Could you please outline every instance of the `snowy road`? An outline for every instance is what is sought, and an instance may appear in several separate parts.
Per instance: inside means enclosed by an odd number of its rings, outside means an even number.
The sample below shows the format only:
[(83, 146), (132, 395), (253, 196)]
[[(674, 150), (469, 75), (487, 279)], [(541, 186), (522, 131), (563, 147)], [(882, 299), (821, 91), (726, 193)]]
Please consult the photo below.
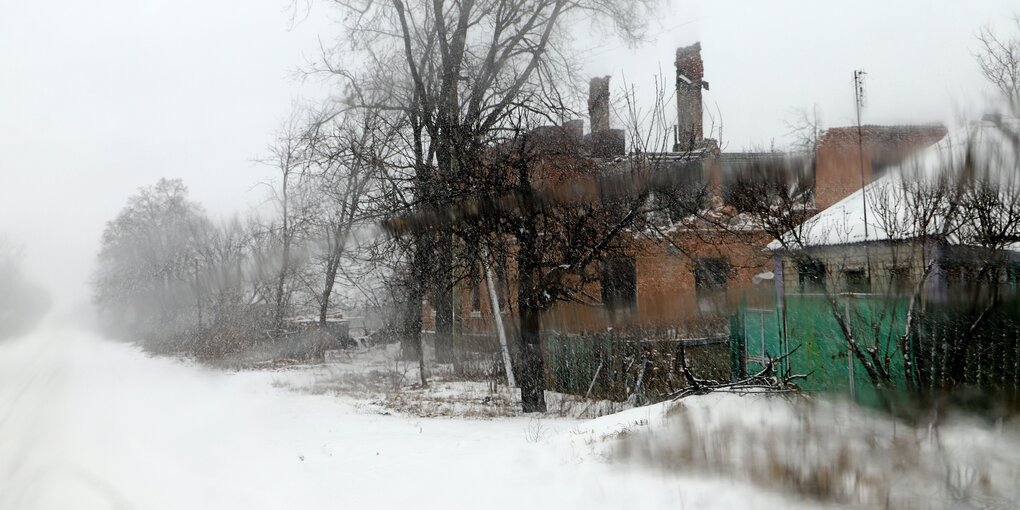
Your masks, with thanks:
[(0, 344), (0, 508), (192, 509), (207, 508), (484, 508), (489, 509), (580, 508), (736, 508), (785, 506), (779, 499), (724, 483), (628, 469), (596, 459), (576, 438), (580, 421), (543, 419), (543, 433), (536, 439), (526, 418), (493, 420), (426, 419), (368, 414), (335, 397), (300, 394), (272, 387), (272, 373), (224, 373), (161, 358), (150, 358), (131, 347), (73, 329), (43, 325), (30, 336)]

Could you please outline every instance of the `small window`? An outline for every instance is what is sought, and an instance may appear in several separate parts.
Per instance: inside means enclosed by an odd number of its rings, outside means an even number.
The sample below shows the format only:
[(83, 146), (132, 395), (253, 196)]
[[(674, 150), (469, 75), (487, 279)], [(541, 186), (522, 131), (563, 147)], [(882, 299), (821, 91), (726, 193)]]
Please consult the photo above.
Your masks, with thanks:
[(478, 282), (474, 282), (472, 286), (471, 293), (471, 317), (479, 317), (481, 314), (481, 291), (480, 286)]
[(826, 269), (825, 264), (814, 260), (800, 262), (797, 267), (798, 273), (800, 292), (805, 293), (817, 293), (825, 291), (825, 285)]
[(726, 293), (728, 281), (729, 265), (726, 260), (718, 258), (696, 259), (694, 270), (697, 303), (699, 311), (703, 313), (715, 313), (724, 312), (726, 308)]
[(866, 270), (862, 268), (860, 269), (848, 269), (843, 271), (844, 278), (846, 286), (846, 291), (852, 293), (871, 293), (871, 282)]
[(494, 284), (496, 288), (497, 296), (497, 301), (501, 312), (506, 312), (507, 308), (507, 297), (509, 293), (509, 289), (506, 278), (506, 272), (504, 268), (501, 264), (494, 264)]
[(603, 304), (611, 309), (634, 307), (636, 303), (636, 267), (634, 258), (622, 257), (603, 260), (600, 264), (601, 294)]
[(481, 283), (477, 271), (473, 271), (470, 278), (471, 294), (471, 317), (477, 317), (481, 316)]

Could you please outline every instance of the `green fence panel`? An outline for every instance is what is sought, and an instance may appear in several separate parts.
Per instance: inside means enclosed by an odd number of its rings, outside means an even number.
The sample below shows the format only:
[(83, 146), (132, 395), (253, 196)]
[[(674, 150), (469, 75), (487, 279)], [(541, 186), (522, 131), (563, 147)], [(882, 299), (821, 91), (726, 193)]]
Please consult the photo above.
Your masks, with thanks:
[(798, 384), (806, 391), (851, 393), (860, 401), (868, 403), (877, 402), (878, 397), (862, 363), (848, 352), (848, 343), (837, 318), (837, 312), (847, 317), (854, 337), (864, 348), (876, 347), (882, 355), (890, 358), (890, 370), (894, 375), (894, 380), (903, 381), (903, 363), (897, 340), (905, 324), (906, 301), (902, 300), (859, 295), (837, 297), (836, 310), (826, 295), (787, 295), (784, 300), (785, 308), (779, 307), (773, 310), (742, 307), (735, 325), (739, 330), (733, 337), (735, 343), (743, 342), (747, 372), (761, 370), (768, 357), (788, 357), (777, 369), (797, 374), (810, 374)]

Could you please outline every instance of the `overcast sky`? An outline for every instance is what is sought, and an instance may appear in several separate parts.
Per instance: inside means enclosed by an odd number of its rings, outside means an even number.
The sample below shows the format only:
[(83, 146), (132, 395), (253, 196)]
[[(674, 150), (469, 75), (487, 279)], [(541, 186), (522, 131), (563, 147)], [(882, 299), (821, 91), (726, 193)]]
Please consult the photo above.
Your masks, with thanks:
[[(316, 99), (326, 93), (324, 84), (297, 81), (294, 71), (316, 54), (319, 39), (338, 35), (328, 4), (316, 4), (306, 20), (292, 28), (288, 0), (0, 0), (0, 215), (0, 233), (24, 246), (30, 271), (68, 300), (82, 300), (104, 222), (113, 217), (136, 188), (154, 183), (161, 177), (181, 177), (214, 217), (252, 208), (264, 195), (255, 186), (268, 172), (253, 163), (295, 101)], [(576, 44), (583, 50), (589, 75), (612, 75), (616, 87), (626, 80), (647, 91), (659, 69), (672, 81), (674, 48), (701, 40), (709, 90), (705, 104), (722, 113), (724, 142), (729, 150), (784, 142), (791, 109), (819, 105), (826, 127), (853, 123), (852, 70), (862, 68), (868, 72), (866, 123), (924, 123), (980, 114), (989, 92), (973, 60), (975, 31), (986, 22), (1001, 25), (1017, 7), (1012, 1), (744, 1), (668, 2), (651, 27), (652, 41), (634, 50), (578, 27)]]

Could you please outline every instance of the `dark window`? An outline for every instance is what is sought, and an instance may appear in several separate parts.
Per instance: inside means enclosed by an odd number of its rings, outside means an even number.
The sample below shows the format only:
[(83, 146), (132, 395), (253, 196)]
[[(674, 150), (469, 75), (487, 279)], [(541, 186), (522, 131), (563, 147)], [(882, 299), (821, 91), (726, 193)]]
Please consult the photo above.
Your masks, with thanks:
[(619, 257), (605, 260), (600, 263), (601, 281), (601, 295), (603, 304), (612, 309), (628, 307), (632, 307), (636, 302), (636, 267), (634, 258)]
[(482, 275), (479, 267), (473, 267), (470, 272), (467, 285), (469, 286), (470, 294), (471, 316), (479, 316), (481, 312), (481, 293), (485, 291), (482, 280), (481, 281)]
[(472, 314), (480, 314), (481, 310), (481, 292), (480, 283), (476, 280), (472, 282), (471, 301), (471, 310)]
[(826, 267), (823, 263), (816, 261), (804, 261), (797, 264), (800, 292), (807, 293), (824, 292), (825, 288)]
[(497, 300), (501, 312), (506, 312), (507, 297), (509, 293), (509, 289), (506, 278), (506, 272), (502, 264), (495, 264), (493, 276), (497, 294)]
[(705, 313), (721, 312), (725, 310), (727, 285), (728, 281), (729, 265), (726, 260), (717, 258), (695, 260), (694, 271), (697, 303), (699, 311)]
[(848, 269), (843, 271), (846, 284), (846, 291), (852, 293), (871, 293), (871, 284), (870, 279), (865, 269)]

